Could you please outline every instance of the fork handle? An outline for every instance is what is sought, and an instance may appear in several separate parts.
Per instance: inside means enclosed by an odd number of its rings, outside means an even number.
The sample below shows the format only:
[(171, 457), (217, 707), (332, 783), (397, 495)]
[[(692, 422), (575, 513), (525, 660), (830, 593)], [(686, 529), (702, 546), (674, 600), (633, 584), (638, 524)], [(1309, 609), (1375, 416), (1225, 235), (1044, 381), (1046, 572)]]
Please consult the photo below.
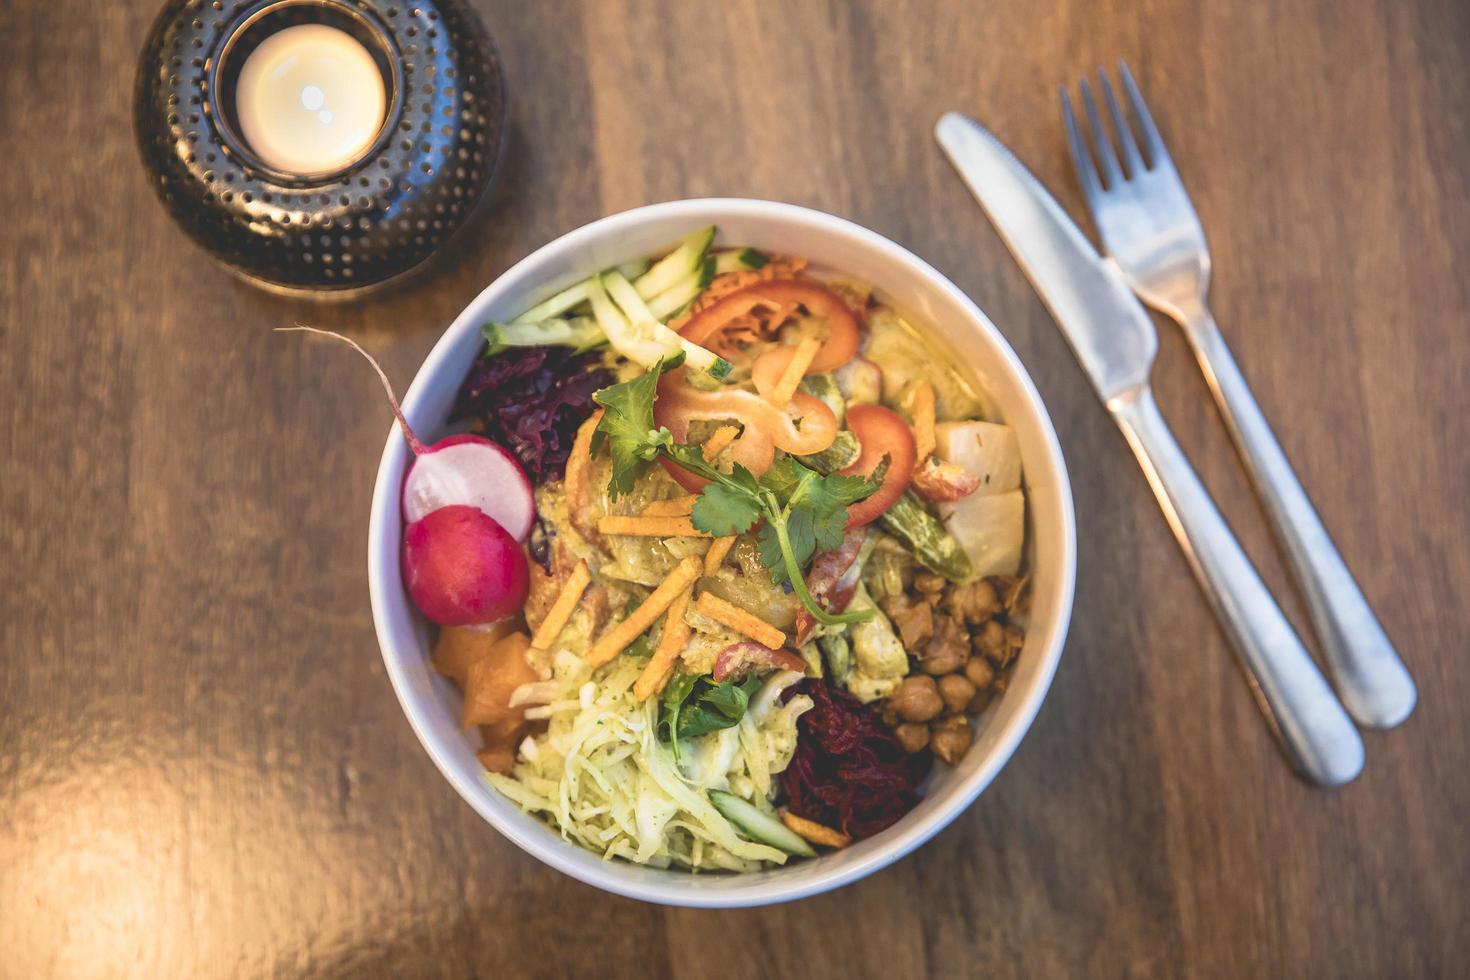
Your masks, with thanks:
[(1160, 414), (1147, 385), (1108, 401), (1108, 406), (1138, 458), (1169, 523), (1202, 588), (1254, 685), (1262, 708), (1275, 729), (1291, 763), (1305, 778), (1324, 786), (1342, 785), (1360, 772), (1365, 748), (1355, 727), (1237, 541)]
[(1408, 717), (1416, 703), (1416, 686), (1346, 565), (1281, 448), (1208, 309), (1202, 304), (1186, 313), (1184, 327), (1230, 433), (1262, 501), (1300, 587), (1333, 678), (1350, 714), (1362, 725), (1384, 729), (1393, 727)]

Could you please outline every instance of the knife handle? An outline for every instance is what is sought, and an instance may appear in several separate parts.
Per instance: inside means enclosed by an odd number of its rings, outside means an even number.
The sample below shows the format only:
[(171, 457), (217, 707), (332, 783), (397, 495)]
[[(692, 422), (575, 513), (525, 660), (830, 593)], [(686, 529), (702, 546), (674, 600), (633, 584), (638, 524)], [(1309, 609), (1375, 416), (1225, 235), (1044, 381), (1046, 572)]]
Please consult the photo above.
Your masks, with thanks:
[(1376, 728), (1393, 728), (1411, 713), (1416, 701), (1416, 686), (1334, 544), (1285, 455), (1208, 310), (1201, 304), (1188, 319), (1185, 329), (1228, 428), (1262, 500), (1303, 593), (1325, 657), (1347, 709), (1359, 723)]
[(1350, 782), (1361, 770), (1365, 750), (1357, 730), (1256, 571), (1173, 436), (1146, 385), (1108, 401), (1108, 407), (1134, 451), (1194, 573), (1254, 685), (1259, 701), (1293, 766), (1305, 778), (1324, 787)]

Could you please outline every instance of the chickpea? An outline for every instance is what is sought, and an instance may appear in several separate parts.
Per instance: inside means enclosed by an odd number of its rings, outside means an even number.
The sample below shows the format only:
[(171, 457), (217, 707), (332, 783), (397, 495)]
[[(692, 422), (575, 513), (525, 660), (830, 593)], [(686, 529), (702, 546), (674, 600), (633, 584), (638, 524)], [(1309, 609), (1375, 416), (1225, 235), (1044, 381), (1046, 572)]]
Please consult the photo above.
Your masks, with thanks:
[(983, 657), (977, 656), (970, 659), (964, 669), (965, 676), (976, 689), (983, 690), (989, 689), (995, 678), (995, 670)]
[(929, 728), (926, 724), (918, 723), (906, 723), (895, 727), (894, 732), (895, 736), (906, 752), (911, 754), (919, 752), (929, 744), (930, 738)]
[(999, 622), (992, 619), (984, 624), (980, 631), (973, 639), (973, 644), (975, 652), (983, 655), (988, 659), (997, 664), (1003, 663), (1006, 653), (1006, 641), (1005, 630)]
[(968, 719), (963, 715), (956, 715), (947, 718), (935, 725), (931, 734), (930, 745), (936, 757), (947, 763), (953, 764), (959, 760), (969, 748), (973, 737)]
[(977, 692), (975, 696), (967, 707), (966, 714), (974, 716), (980, 715), (989, 705), (993, 699), (995, 691), (982, 689)]
[(909, 722), (924, 723), (940, 714), (944, 706), (933, 678), (925, 675), (911, 675), (903, 680), (889, 698), (889, 703), (899, 717)]
[(963, 647), (947, 645), (931, 645), (921, 661), (921, 668), (927, 674), (937, 677), (947, 675), (963, 669), (967, 658)]
[(977, 689), (964, 675), (956, 673), (939, 678), (938, 685), (939, 694), (949, 712), (962, 712), (974, 697)]

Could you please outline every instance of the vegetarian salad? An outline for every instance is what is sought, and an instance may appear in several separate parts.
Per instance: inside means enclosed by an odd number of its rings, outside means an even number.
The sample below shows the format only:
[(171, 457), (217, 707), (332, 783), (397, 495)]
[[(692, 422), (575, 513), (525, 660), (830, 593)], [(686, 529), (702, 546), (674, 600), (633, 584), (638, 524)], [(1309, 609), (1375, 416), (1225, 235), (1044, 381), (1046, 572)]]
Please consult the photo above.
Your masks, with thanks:
[(662, 256), (609, 270), (561, 291), (509, 321), (484, 325), (485, 344), (463, 383), (451, 420), (462, 433), (425, 446), (397, 413), (416, 457), (403, 486), (405, 584), (418, 609), (439, 627), (432, 664), (464, 690), (463, 723), (482, 735), (480, 758), (491, 786), (571, 840), (601, 855), (658, 867), (751, 871), (847, 845), (888, 828), (915, 806), (932, 765), (956, 763), (970, 745), (975, 716), (1001, 691), (1023, 643), (1028, 581), (1021, 571), (1026, 506), (1017, 439), (941, 348), (862, 283), (809, 267), (802, 258), (714, 246), (716, 229), (702, 228)]

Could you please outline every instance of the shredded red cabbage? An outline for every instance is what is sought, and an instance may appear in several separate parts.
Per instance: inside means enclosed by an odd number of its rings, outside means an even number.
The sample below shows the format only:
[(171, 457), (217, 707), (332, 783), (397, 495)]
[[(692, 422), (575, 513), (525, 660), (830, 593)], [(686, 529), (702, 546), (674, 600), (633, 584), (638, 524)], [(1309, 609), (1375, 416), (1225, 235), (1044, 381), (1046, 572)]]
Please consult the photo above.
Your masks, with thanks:
[(807, 679), (791, 688), (786, 696), (799, 692), (811, 697), (815, 706), (799, 718), (797, 746), (791, 762), (780, 778), (790, 812), (839, 830), (856, 839), (870, 837), (892, 825), (921, 801), (918, 788), (933, 762), (928, 752), (908, 754), (872, 707), (821, 679)]
[(511, 449), (536, 483), (562, 476), (577, 428), (593, 411), (592, 393), (615, 382), (612, 373), (601, 366), (601, 357), (596, 353), (576, 355), (568, 349), (557, 347), (510, 348), (489, 358), (478, 357), (461, 387), (449, 421), (476, 420), (483, 435)]

